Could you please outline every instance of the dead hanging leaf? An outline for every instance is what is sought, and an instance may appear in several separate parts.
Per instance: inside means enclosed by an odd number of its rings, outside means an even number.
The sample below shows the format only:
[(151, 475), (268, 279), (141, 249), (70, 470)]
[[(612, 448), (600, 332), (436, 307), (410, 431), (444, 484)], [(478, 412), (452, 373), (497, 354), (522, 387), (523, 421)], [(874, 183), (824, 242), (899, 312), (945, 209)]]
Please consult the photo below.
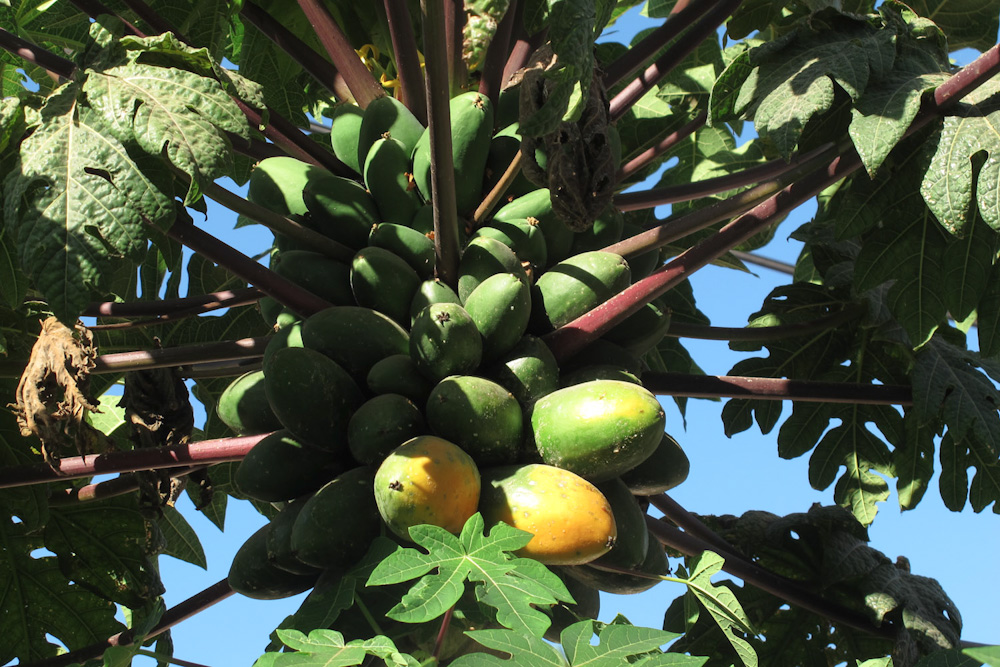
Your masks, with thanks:
[[(587, 230), (610, 203), (613, 195), (618, 163), (609, 133), (614, 131), (610, 123), (609, 106), (600, 73), (596, 70), (578, 121), (561, 121), (553, 132), (539, 137), (521, 136), (522, 168), (527, 178), (539, 186), (550, 188), (553, 210), (568, 227), (578, 232)], [(519, 75), (521, 86), (519, 114), (521, 119), (529, 118), (540, 112), (558, 83), (545, 73), (558, 70), (558, 61), (547, 45), (535, 53), (528, 65)], [(545, 156), (546, 165), (540, 165), (536, 157), (538, 148)]]
[(110, 440), (87, 422), (86, 417), (89, 412), (98, 412), (98, 402), (90, 395), (89, 374), (94, 365), (97, 354), (91, 332), (78, 322), (74, 329), (70, 329), (53, 316), (42, 322), (41, 333), (33, 347), (29, 360), (17, 386), (15, 410), (22, 436), (37, 436), (41, 442), (43, 458), (52, 465), (61, 455), (102, 453), (111, 447)]

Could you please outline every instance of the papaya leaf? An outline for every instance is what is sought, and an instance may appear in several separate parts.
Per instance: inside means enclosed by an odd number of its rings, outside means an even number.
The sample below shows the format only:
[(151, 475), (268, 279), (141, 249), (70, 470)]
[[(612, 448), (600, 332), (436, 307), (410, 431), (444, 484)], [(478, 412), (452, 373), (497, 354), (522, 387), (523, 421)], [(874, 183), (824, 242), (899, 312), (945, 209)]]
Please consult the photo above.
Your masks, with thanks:
[(254, 667), (347, 667), (362, 664), (370, 654), (381, 659), (387, 667), (419, 667), (419, 663), (412, 657), (399, 652), (392, 640), (384, 636), (380, 636), (367, 640), (353, 640), (345, 643), (342, 633), (327, 629), (317, 629), (306, 635), (296, 630), (277, 630), (280, 640), (294, 652), (274, 653), (266, 653), (254, 663)]
[(908, 0), (907, 4), (919, 15), (932, 19), (948, 38), (948, 43), (951, 50), (969, 47), (984, 51), (993, 46), (996, 41), (998, 26), (998, 17), (995, 0)]
[[(980, 667), (983, 663), (984, 659), (978, 651), (988, 651), (989, 647), (985, 649), (955, 649), (933, 652), (923, 657), (916, 663), (915, 667)], [(1000, 661), (996, 661), (990, 666), (1000, 665)], [(990, 664), (987, 660), (986, 664)], [(974, 653), (967, 653), (971, 651)]]
[[(366, 583), (370, 586), (399, 583), (420, 577), (418, 581), (394, 608), (387, 613), (388, 617), (405, 623), (422, 623), (441, 616), (458, 601), (464, 591), (466, 579), (477, 583), (476, 598), (497, 610), (497, 620), (506, 627), (540, 637), (551, 624), (551, 619), (532, 605), (547, 605), (573, 600), (559, 578), (537, 561), (513, 557), (509, 554), (530, 542), (531, 535), (500, 522), (488, 534), (484, 535), (484, 520), (478, 512), (467, 521), (458, 537), (437, 526), (425, 525), (411, 528), (410, 537), (428, 553), (401, 547), (377, 566)], [(437, 574), (427, 574), (436, 568)]]
[(886, 657), (882, 658), (875, 658), (863, 661), (863, 663), (859, 660), (856, 661), (858, 667), (892, 667), (893, 662), (891, 657)]
[(198, 566), (207, 570), (207, 561), (205, 553), (197, 534), (181, 513), (171, 505), (162, 507), (162, 516), (158, 519), (157, 523), (165, 541), (166, 546), (163, 553)]
[(20, 265), (59, 317), (72, 322), (124, 258), (136, 265), (145, 254), (147, 243), (146, 224), (164, 227), (173, 219), (173, 205), (160, 173), (151, 178), (148, 167), (142, 169), (114, 137), (100, 116), (77, 102), (77, 86), (71, 82), (48, 99), (41, 112), (42, 125), (21, 144), (21, 160), (6, 178), (4, 186), (4, 219), (18, 246)]
[[(49, 508), (48, 504), (49, 490), (43, 485), (30, 485), (0, 490), (0, 522), (12, 526), (16, 522), (9, 521), (8, 517), (16, 516), (22, 530), (33, 532), (43, 527), (47, 521)], [(36, 439), (22, 436), (14, 414), (8, 410), (0, 410), (0, 466), (6, 467), (17, 465), (41, 463), (42, 458), (39, 452), (40, 444)], [(2, 379), (0, 383), (0, 388), (5, 396), (13, 396), (18, 382), (14, 379)]]
[[(986, 647), (967, 648), (962, 651), (965, 655), (992, 667), (1000, 667), (1000, 646), (988, 646)], [(955, 667), (967, 667), (964, 664)], [(922, 665), (917, 667), (923, 667)]]

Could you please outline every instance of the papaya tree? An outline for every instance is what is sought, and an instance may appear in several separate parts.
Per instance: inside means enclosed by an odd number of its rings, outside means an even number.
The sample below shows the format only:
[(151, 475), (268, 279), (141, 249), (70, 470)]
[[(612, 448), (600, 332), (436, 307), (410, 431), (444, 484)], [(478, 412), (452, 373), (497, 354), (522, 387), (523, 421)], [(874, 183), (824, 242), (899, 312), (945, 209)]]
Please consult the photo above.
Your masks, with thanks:
[[(308, 592), (299, 608), (260, 642), (258, 665), (819, 665), (1000, 665), (1000, 649), (963, 641), (959, 611), (938, 582), (871, 547), (867, 531), (894, 484), (900, 510), (916, 509), (934, 476), (948, 509), (1000, 512), (1000, 200), (996, 197), (1000, 1), (790, 0), (440, 0), (371, 2), (244, 0), (7, 0), (0, 4), (0, 158), (4, 166), (0, 244), (0, 379), (7, 405), (0, 421), (0, 665), (124, 665), (141, 655), (176, 664), (169, 629), (230, 595), (273, 600)], [(780, 458), (809, 457), (809, 481), (828, 501), (791, 514), (712, 515), (680, 504), (667, 493), (688, 475), (681, 427), (667, 426), (664, 403), (684, 414), (690, 398), (727, 399), (718, 433), (774, 432)], [(698, 308), (690, 278), (709, 265), (727, 267), (738, 282), (790, 213), (810, 201), (817, 210), (808, 222), (782, 230), (803, 244), (786, 280), (747, 312), (747, 327), (713, 326)], [(198, 535), (174, 505), (183, 493), (221, 530), (229, 498), (248, 500), (268, 522), (238, 549), (225, 579), (167, 609), (157, 558), (163, 554), (196, 560)], [(596, 621), (599, 595), (646, 592), (671, 598), (661, 628)], [(211, 200), (268, 237), (251, 249), (200, 226)], [(743, 356), (726, 376), (705, 375), (684, 340), (723, 340)], [(653, 26), (622, 42), (617, 26), (638, 10)]]

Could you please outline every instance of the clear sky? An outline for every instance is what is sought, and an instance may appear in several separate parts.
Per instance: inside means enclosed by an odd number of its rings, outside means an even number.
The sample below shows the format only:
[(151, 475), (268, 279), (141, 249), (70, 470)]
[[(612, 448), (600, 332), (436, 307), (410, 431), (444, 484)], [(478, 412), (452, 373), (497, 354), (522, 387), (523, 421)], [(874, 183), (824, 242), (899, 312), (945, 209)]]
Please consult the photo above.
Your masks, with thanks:
[[(807, 475), (808, 456), (791, 461), (778, 459), (774, 435), (762, 436), (755, 428), (727, 440), (719, 416), (723, 403), (700, 400), (689, 401), (686, 430), (671, 399), (664, 398), (668, 431), (677, 438), (691, 459), (691, 477), (670, 495), (691, 511), (701, 514), (740, 514), (749, 509), (763, 509), (780, 515), (807, 510), (812, 503), (832, 504), (832, 488), (817, 492), (809, 486)], [(937, 578), (964, 614), (964, 639), (987, 643), (1000, 643), (992, 602), (1000, 591), (995, 575), (995, 559), (1000, 547), (1000, 533), (995, 515), (975, 515), (969, 509), (958, 515), (945, 509), (938, 495), (936, 476), (922, 502), (914, 511), (900, 514), (895, 493), (883, 504), (870, 532), (872, 545), (894, 560), (900, 554), (909, 557), (913, 573)], [(268, 633), (298, 605), (304, 595), (280, 601), (255, 601), (235, 596), (173, 629), (176, 657), (215, 667), (250, 665), (266, 646)], [(170, 606), (226, 576), (233, 553), (264, 521), (246, 502), (231, 501), (224, 535), (196, 512), (185, 497), (178, 506), (201, 536), (209, 561), (208, 572), (166, 556), (159, 560)], [(692, 280), (699, 306), (718, 326), (742, 326), (774, 286), (785, 283), (787, 277), (762, 268), (754, 268), (755, 276), (709, 266)], [(684, 592), (682, 586), (664, 583), (638, 596), (603, 596), (601, 620), (609, 620), (621, 611), (635, 624), (659, 627), (669, 602)], [(233, 230), (234, 215), (210, 203), (208, 221), (195, 223), (249, 253), (259, 252), (269, 236), (254, 227)], [(691, 341), (684, 342), (707, 374), (724, 375), (740, 357), (720, 341)], [(807, 205), (788, 218), (762, 255), (793, 263), (801, 246), (787, 236), (812, 215)], [(620, 28), (622, 36), (641, 28), (640, 18), (630, 15)], [(139, 657), (135, 665), (151, 665), (154, 661)]]

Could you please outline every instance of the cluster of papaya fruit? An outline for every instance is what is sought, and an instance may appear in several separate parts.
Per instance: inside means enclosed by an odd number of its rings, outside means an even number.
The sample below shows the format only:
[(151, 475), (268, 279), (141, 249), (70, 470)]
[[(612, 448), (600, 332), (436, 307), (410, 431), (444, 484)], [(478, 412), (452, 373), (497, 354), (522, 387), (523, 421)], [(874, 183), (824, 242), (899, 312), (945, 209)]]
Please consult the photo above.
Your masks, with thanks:
[[(234, 480), (244, 495), (282, 507), (271, 522), (247, 540), (235, 558), (228, 578), (235, 591), (257, 598), (286, 597), (314, 586), (323, 571), (342, 571), (361, 558), (377, 535), (386, 534), (405, 544), (411, 526), (430, 523), (457, 533), (472, 514), (481, 511), (488, 525), (502, 521), (535, 535), (519, 554), (556, 567), (588, 615), (599, 590), (629, 594), (650, 588), (668, 568), (663, 548), (649, 534), (638, 497), (662, 492), (684, 481), (689, 463), (677, 443), (664, 432), (664, 413), (657, 398), (640, 384), (641, 356), (661, 339), (667, 326), (665, 309), (653, 302), (561, 368), (540, 337), (595, 307), (655, 267), (657, 253), (631, 262), (599, 249), (622, 238), (622, 216), (612, 208), (587, 232), (572, 232), (554, 216), (548, 189), (517, 192), (479, 229), (465, 231), (457, 281), (453, 287), (435, 279), (427, 131), (402, 104), (386, 96), (362, 111), (347, 105), (337, 111), (331, 136), (334, 153), (360, 175), (356, 181), (283, 156), (261, 161), (251, 176), (248, 198), (356, 250), (348, 266), (276, 233), (270, 267), (277, 273), (328, 301), (332, 306), (305, 318), (267, 297), (260, 302), (261, 314), (276, 330), (264, 354), (262, 368), (234, 380), (218, 400), (218, 416), (237, 433), (268, 433), (241, 462)], [(473, 210), (512, 146), (501, 139), (516, 136), (516, 124), (494, 134), (494, 115), (487, 98), (467, 92), (452, 99), (452, 138), (460, 214)]]

